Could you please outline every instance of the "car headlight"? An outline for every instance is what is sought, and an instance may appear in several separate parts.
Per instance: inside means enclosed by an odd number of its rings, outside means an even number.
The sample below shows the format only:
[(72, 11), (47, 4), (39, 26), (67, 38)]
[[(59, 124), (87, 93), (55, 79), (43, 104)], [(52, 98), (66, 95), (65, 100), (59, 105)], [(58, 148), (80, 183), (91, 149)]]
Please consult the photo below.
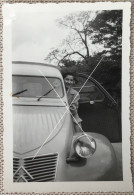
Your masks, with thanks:
[(96, 143), (94, 139), (88, 135), (86, 134), (80, 136), (75, 139), (73, 144), (75, 152), (76, 152), (79, 157), (83, 158), (87, 158), (91, 157), (94, 153), (96, 149)]

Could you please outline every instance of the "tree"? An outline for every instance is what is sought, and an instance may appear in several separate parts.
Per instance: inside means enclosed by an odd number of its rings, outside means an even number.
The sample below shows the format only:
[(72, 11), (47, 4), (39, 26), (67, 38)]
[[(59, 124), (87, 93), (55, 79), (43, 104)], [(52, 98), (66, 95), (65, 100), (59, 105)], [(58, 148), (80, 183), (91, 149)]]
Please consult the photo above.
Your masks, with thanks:
[[(46, 59), (47, 60), (51, 61), (56, 60), (58, 64), (59, 65), (63, 64), (64, 60), (67, 59), (71, 61), (72, 60), (79, 60), (83, 61), (90, 66), (90, 58), (93, 53), (91, 46), (91, 36), (93, 33), (93, 29), (90, 25), (91, 21), (93, 20), (97, 13), (96, 12), (92, 12), (86, 11), (88, 12), (80, 12), (76, 14), (71, 14), (62, 19), (59, 19), (57, 20), (58, 24), (60, 27), (70, 29), (70, 34), (64, 39), (62, 43), (59, 47), (61, 49), (53, 49), (49, 54)], [(96, 43), (96, 49), (97, 51), (97, 46), (98, 44)]]
[[(109, 11), (104, 11), (98, 15), (96, 17), (94, 21), (90, 24), (94, 30), (94, 34), (92, 36), (92, 44), (99, 43), (104, 45), (104, 49), (108, 51), (110, 55), (109, 56), (104, 58), (103, 62), (101, 65), (101, 69), (99, 66), (98, 68), (94, 74), (94, 78), (95, 78), (100, 82), (101, 82), (107, 91), (120, 103), (121, 95), (121, 71), (122, 51), (122, 10), (113, 10)], [(99, 52), (98, 54), (94, 56), (95, 61), (97, 60), (100, 55)]]
[[(58, 26), (66, 29), (70, 29), (70, 34), (64, 39), (59, 47), (52, 50), (46, 58), (46, 60), (55, 61), (58, 65), (67, 67), (70, 71), (79, 72), (84, 72), (89, 75), (93, 70), (103, 55), (105, 56), (103, 60), (99, 66), (95, 71), (93, 75), (110, 93), (118, 96), (118, 99), (120, 99), (121, 85), (121, 67), (122, 45), (122, 10), (103, 10), (105, 11), (92, 12), (88, 11), (84, 12), (78, 12), (75, 14), (71, 14), (61, 19), (57, 19)], [(107, 53), (108, 55), (104, 55)]]
[(64, 60), (77, 61), (81, 61), (80, 60), (86, 64), (90, 67), (91, 66), (91, 62), (92, 56), (94, 56), (98, 53), (99, 53), (103, 51), (108, 51), (110, 55), (110, 61), (111, 59), (115, 59), (120, 56), (121, 56), (121, 52), (122, 46), (121, 48), (122, 38), (122, 11), (120, 10), (111, 10), (113, 11), (108, 11), (92, 12), (88, 11), (84, 12), (80, 12), (73, 14), (71, 14), (61, 19), (57, 19), (58, 26), (66, 29), (70, 29), (70, 34), (64, 39), (59, 47), (59, 48), (52, 49), (52, 50), (46, 58), (45, 60), (54, 61), (59, 65), (64, 65)]
[(92, 44), (94, 44), (99, 43), (104, 45), (105, 50), (109, 51), (110, 55), (110, 59), (116, 59), (121, 57), (122, 47), (122, 10), (112, 10), (110, 11), (104, 11), (98, 14), (94, 20), (90, 24), (90, 26), (94, 29), (94, 33), (93, 33), (91, 38), (92, 40)]

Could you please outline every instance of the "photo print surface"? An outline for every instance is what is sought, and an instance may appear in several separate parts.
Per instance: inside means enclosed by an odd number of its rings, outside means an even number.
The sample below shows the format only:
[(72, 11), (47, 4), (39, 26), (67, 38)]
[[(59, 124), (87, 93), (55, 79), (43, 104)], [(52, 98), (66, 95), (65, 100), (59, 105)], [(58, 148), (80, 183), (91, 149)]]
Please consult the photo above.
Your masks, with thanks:
[[(128, 121), (124, 123), (124, 115), (128, 113), (128, 106), (125, 113), (124, 104), (124, 88), (123, 84), (125, 76), (128, 72), (129, 68), (124, 66), (125, 60), (128, 64), (129, 55), (125, 52), (124, 25), (127, 11), (125, 11), (125, 4), (109, 9), (103, 5), (95, 7), (92, 4), (92, 9), (85, 3), (74, 3), (74, 7), (67, 3), (65, 8), (65, 4), (58, 4), (50, 3), (43, 6), (27, 5), (8, 7), (11, 12), (10, 16), (11, 20), (10, 26), (11, 42), (11, 56), (10, 63), (11, 67), (10, 86), (12, 91), (10, 97), (12, 120), (12, 143), (11, 160), (12, 160), (10, 172), (13, 186), (16, 187), (19, 183), (21, 191), (25, 190), (20, 186), (32, 186), (35, 181), (39, 190), (43, 189), (43, 184), (48, 187), (51, 182), (56, 186), (58, 182), (73, 183), (81, 182), (84, 184), (97, 183), (98, 186), (108, 181), (113, 182), (116, 186), (118, 182), (122, 185), (126, 180), (126, 175), (124, 171), (124, 164), (127, 160), (123, 155), (123, 145), (126, 141), (124, 138), (124, 126), (127, 125), (128, 131), (126, 137), (128, 144), (130, 130)], [(130, 76), (128, 76), (126, 84), (129, 91), (128, 81)], [(130, 23), (126, 19), (126, 27)], [(128, 36), (126, 36), (127, 42), (129, 48)], [(128, 170), (130, 165), (128, 160)]]
[[(12, 25), (13, 55), (13, 128), (14, 157), (13, 161), (14, 171), (14, 182), (23, 181), (31, 182), (34, 181), (40, 182), (53, 181), (71, 181), (122, 180), (122, 156), (121, 143), (122, 139), (121, 128), (121, 94), (122, 40), (122, 10), (82, 10), (79, 11), (71, 10), (67, 13), (60, 10), (52, 15), (52, 9), (48, 13), (42, 12), (38, 13), (27, 13), (24, 17), (24, 13), (18, 13)], [(75, 122), (76, 115), (73, 111), (78, 113), (82, 121), (80, 127), (77, 119)], [(66, 74), (68, 89), (62, 78), (61, 73)], [(70, 85), (70, 77), (77, 81)], [(97, 158), (101, 159), (98, 164)], [(58, 82), (58, 84), (54, 85), (54, 82)], [(118, 153), (118, 157), (116, 159), (116, 153)], [(75, 74), (69, 77), (69, 74)], [(69, 109), (67, 110), (67, 104)], [(40, 62), (43, 64), (36, 63)]]

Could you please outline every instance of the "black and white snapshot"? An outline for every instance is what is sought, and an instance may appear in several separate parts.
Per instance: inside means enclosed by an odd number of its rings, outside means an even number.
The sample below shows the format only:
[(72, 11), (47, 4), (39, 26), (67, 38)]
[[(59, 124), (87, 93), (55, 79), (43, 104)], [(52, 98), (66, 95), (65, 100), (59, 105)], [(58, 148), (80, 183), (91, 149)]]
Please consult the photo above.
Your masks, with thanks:
[(41, 11), (26, 11), (25, 14), (20, 10), (13, 15), (12, 28), (12, 101), (13, 123), (13, 182), (47, 182), (90, 181), (123, 181), (122, 160), (122, 121), (121, 117), (122, 105), (121, 87), (122, 71), (122, 29), (123, 11), (120, 9), (112, 10), (92, 10), (85, 6), (70, 6), (66, 9), (61, 8), (59, 4), (54, 4)]

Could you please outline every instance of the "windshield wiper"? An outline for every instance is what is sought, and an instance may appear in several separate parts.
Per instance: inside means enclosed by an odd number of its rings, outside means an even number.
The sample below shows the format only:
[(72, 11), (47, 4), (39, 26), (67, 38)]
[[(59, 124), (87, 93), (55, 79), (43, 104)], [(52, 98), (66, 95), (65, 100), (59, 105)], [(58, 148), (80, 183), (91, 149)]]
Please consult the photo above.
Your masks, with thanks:
[(13, 94), (12, 96), (15, 96), (20, 94), (26, 91), (28, 91), (28, 89), (24, 89), (26, 90), (23, 90)]
[(55, 87), (53, 88), (47, 92), (37, 99), (37, 101), (40, 101), (40, 99), (47, 95), (52, 91), (56, 88)]

